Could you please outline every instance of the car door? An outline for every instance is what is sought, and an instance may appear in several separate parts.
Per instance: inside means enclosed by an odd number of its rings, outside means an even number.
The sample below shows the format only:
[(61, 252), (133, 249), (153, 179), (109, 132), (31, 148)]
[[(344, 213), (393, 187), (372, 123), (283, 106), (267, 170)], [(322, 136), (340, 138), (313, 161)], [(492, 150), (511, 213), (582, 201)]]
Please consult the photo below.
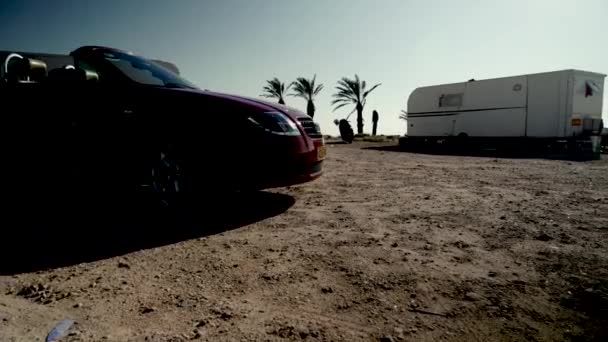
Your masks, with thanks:
[(100, 77), (98, 82), (85, 82), (74, 88), (72, 94), (76, 100), (70, 111), (71, 119), (69, 150), (72, 158), (71, 163), (74, 173), (79, 179), (81, 188), (89, 189), (94, 191), (105, 189), (113, 191), (122, 190), (128, 190), (133, 183), (136, 172), (134, 165), (136, 165), (137, 147), (142, 144), (139, 139), (140, 131), (138, 121), (141, 114), (139, 103), (141, 94), (131, 86), (127, 84), (117, 84)]

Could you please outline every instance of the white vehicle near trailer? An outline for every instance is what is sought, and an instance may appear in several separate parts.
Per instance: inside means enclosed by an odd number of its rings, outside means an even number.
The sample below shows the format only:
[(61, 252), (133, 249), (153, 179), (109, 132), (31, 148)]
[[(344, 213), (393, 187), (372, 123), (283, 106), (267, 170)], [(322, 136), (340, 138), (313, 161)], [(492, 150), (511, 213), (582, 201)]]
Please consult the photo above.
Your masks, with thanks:
[(414, 90), (409, 97), (408, 102), (407, 120), (408, 124), (407, 136), (401, 139), (401, 144), (425, 144), (441, 142), (467, 142), (483, 144), (545, 144), (571, 146), (578, 144), (582, 141), (589, 142), (599, 140), (592, 137), (601, 135), (603, 125), (602, 116), (604, 74), (575, 70), (558, 71), (482, 80), (471, 80), (467, 82), (421, 87)]

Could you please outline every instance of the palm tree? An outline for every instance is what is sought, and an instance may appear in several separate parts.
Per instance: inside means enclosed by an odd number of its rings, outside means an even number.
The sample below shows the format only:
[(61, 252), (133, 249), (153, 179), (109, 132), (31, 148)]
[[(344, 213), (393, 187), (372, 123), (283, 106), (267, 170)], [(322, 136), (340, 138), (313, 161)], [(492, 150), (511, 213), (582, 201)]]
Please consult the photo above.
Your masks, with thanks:
[(357, 128), (358, 134), (363, 134), (363, 111), (366, 101), (368, 95), (381, 84), (376, 84), (370, 89), (366, 91), (366, 82), (360, 80), (358, 75), (355, 75), (355, 79), (349, 79), (345, 77), (338, 81), (337, 92), (333, 96), (335, 99), (330, 103), (333, 105), (337, 105), (334, 109), (334, 111), (344, 106), (351, 104), (355, 104), (355, 109), (357, 113)]
[(289, 95), (300, 97), (307, 101), (307, 113), (310, 117), (314, 117), (315, 110), (315, 106), (313, 100), (316, 95), (323, 89), (323, 84), (315, 85), (316, 75), (310, 80), (299, 76), (296, 81), (292, 83), (293, 87), (294, 94)]
[(284, 83), (283, 83), (276, 77), (271, 80), (267, 80), (267, 85), (263, 87), (264, 92), (261, 96), (269, 98), (274, 98), (278, 99), (279, 104), (285, 105), (284, 96), (289, 89), (291, 85), (290, 83), (286, 88)]

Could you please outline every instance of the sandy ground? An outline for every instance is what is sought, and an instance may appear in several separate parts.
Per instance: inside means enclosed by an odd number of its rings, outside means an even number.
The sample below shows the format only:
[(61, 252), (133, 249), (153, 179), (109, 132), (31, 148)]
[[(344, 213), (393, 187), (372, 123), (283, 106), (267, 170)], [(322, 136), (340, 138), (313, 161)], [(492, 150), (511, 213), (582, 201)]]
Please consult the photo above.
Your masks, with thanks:
[[(52, 217), (57, 228), (24, 232), (2, 241), (3, 249), (14, 251), (0, 259), (0, 341), (41, 341), (52, 326), (66, 317), (77, 321), (63, 341), (309, 340), (382, 341), (507, 341), (608, 340), (608, 160), (581, 162), (554, 160), (433, 155), (366, 149), (366, 145), (330, 145), (324, 176), (313, 183), (256, 194), (225, 196), (207, 207), (195, 199), (171, 211), (129, 205), (72, 216), (67, 224), (60, 214)], [(2, 225), (6, 235), (9, 224)]]

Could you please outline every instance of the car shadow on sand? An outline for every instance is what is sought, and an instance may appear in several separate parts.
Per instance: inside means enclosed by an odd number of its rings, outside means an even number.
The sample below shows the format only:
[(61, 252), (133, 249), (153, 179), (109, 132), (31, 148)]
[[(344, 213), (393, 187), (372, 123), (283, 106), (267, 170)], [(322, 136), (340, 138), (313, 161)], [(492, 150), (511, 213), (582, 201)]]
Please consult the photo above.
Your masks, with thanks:
[(186, 240), (207, 236), (242, 227), (283, 213), (295, 203), (295, 199), (287, 195), (261, 191), (246, 193), (227, 193), (211, 196), (189, 196), (167, 207), (149, 199), (122, 197), (118, 200), (96, 199), (78, 200), (71, 203), (47, 203), (44, 208), (30, 208), (10, 216), (19, 218), (13, 220), (3, 219), (0, 243), (0, 273), (5, 275), (36, 271), (94, 261), (121, 255), (135, 251), (162, 246)]
[(593, 160), (592, 155), (587, 155), (563, 153), (555, 153), (531, 149), (505, 149), (477, 148), (473, 147), (464, 149), (465, 148), (431, 147), (408, 147), (397, 145), (382, 145), (378, 146), (370, 146), (362, 147), (362, 149), (395, 152), (404, 152), (431, 155), (459, 156), (474, 157), (497, 158), (520, 159), (542, 159), (572, 161), (586, 161)]

